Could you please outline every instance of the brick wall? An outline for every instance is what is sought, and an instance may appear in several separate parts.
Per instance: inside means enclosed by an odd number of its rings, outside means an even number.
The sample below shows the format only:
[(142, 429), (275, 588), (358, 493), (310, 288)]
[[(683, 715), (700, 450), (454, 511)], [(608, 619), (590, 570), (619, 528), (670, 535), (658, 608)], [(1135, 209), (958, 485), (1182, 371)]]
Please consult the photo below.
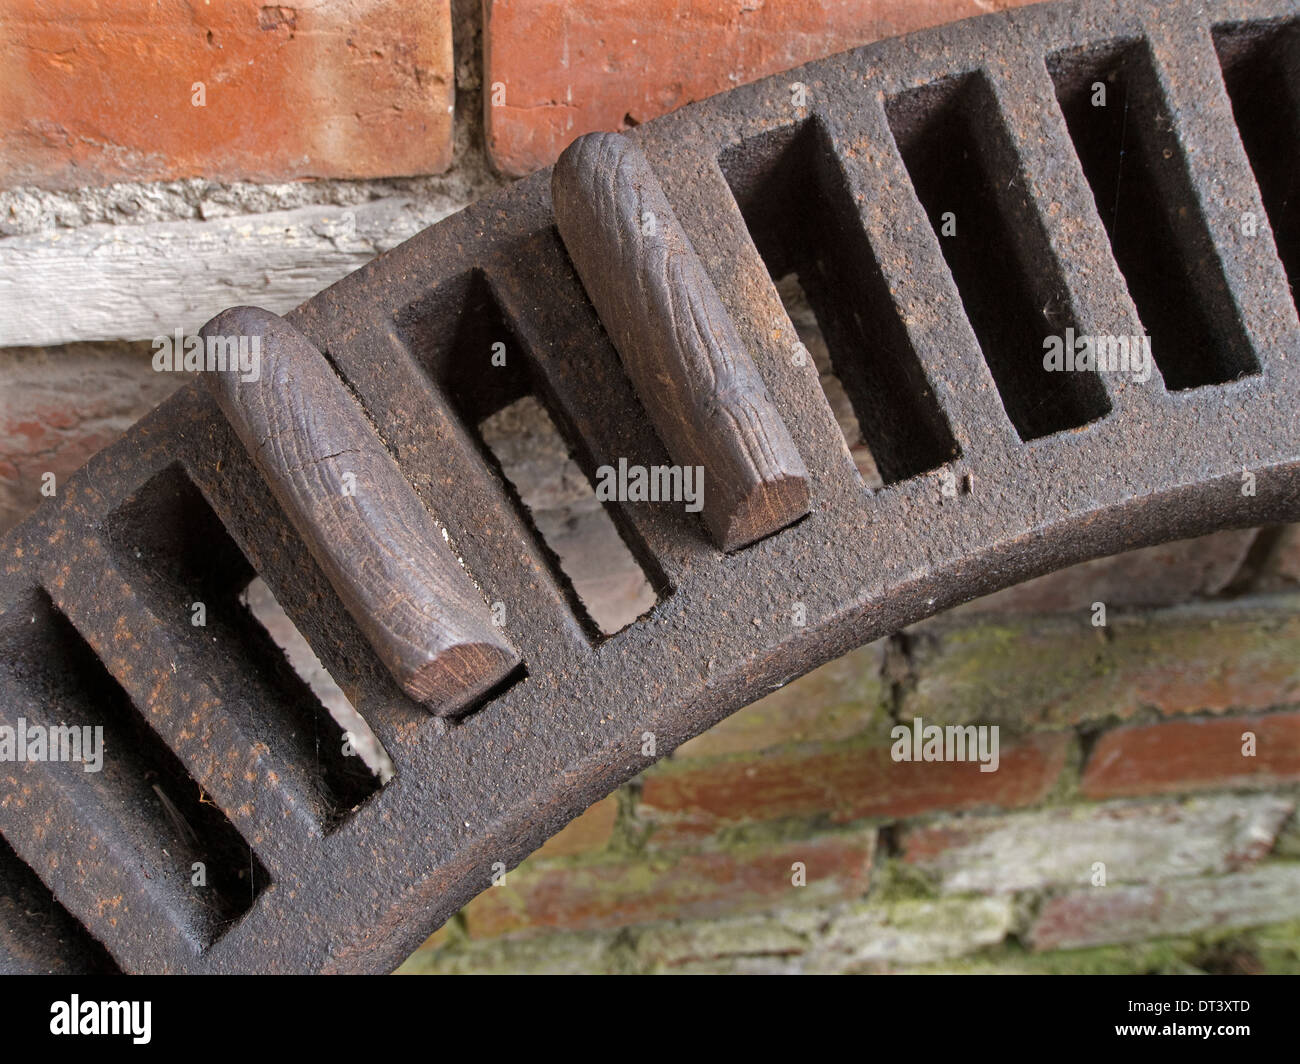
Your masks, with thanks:
[[(1087, 564), (1022, 585), (1018, 597), (993, 596), (851, 653), (735, 714), (591, 809), (434, 935), (404, 966), (404, 972), (509, 971), (1000, 971), (1005, 972), (1300, 971), (1300, 588), (1294, 578), (1296, 535), (1290, 530), (1224, 534)], [(1075, 604), (1080, 586), (1104, 586), (1126, 570), (1160, 573), (1170, 558), (1235, 559), (1229, 590), (1211, 594), (1159, 578), (1142, 589), (1167, 604), (1112, 609), (1103, 628), (1094, 627), (1091, 603)], [(924, 721), (1000, 726), (1000, 766), (983, 774), (975, 763), (902, 763), (891, 758), (893, 726)], [(1024, 613), (1024, 599), (1056, 610)]]
[[(735, 715), (595, 806), (432, 937), (403, 970), (782, 971), (786, 970), (1215, 971), (1300, 970), (1300, 629), (1300, 532), (1272, 528), (1232, 532), (1089, 563), (1003, 592), (848, 655)], [(611, 0), (329, 0), (306, 8), (235, 1), (99, 4), (12, 2), (0, 21), (0, 530), (37, 505), (42, 472), (63, 478), (176, 386), (149, 370), (150, 337), (196, 326), (233, 302), (285, 310), (438, 218), (552, 160), (580, 132), (631, 127), (692, 99), (873, 39), (1011, 5), (1003, 0), (683, 0), (657, 5)], [(920, 717), (925, 723), (999, 726), (1000, 767), (894, 761), (892, 729)], [(1095, 601), (1108, 605), (1106, 626), (1093, 625)]]

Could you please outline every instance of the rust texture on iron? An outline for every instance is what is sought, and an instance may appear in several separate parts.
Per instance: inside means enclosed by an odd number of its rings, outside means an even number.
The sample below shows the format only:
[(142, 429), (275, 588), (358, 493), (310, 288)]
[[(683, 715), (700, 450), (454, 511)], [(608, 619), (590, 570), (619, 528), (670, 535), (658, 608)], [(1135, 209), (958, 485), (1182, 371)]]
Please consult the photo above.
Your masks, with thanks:
[(256, 308), (234, 308), (216, 317), (201, 330), (202, 336), (256, 340), (261, 354), (260, 373), (251, 381), (237, 367), (205, 375), (212, 392), (283, 509), (376, 652), (407, 694), (439, 715), (454, 715), (506, 678), (519, 659), (494, 626), (488, 607), (355, 401), (321, 355), (300, 332), (282, 318)]
[(594, 133), (579, 138), (557, 161), (552, 175), (552, 195), (557, 224), (567, 250), (641, 400), (674, 461), (705, 470), (704, 515), (717, 543), (725, 550), (735, 550), (786, 526), (808, 512), (807, 472), (755, 366), (639, 147), (620, 134)]
[[(653, 732), (660, 757), (748, 702), (854, 647), (977, 596), (1078, 561), (1175, 538), (1300, 519), (1300, 329), (1294, 299), (1296, 109), (1265, 104), (1295, 90), (1296, 0), (1123, 1), (1030, 7), (867, 46), (695, 104), (630, 131), (640, 196), (651, 189), (693, 277), (678, 288), (634, 244), (610, 249), (636, 200), (611, 173), (560, 172), (558, 225), (547, 171), (434, 225), (285, 316), (220, 327), (254, 328), (316, 381), (239, 398), (266, 425), (300, 412), (273, 462), (256, 463), (205, 386), (185, 387), (89, 463), (0, 545), (0, 722), (104, 723), (104, 771), (63, 763), (0, 763), (0, 884), (20, 898), (0, 925), (0, 967), (22, 971), (104, 966), (154, 972), (371, 972), (392, 969), (434, 929), (593, 802), (650, 765), (641, 736)], [(604, 466), (696, 461), (706, 467), (706, 496), (728, 483), (723, 469), (750, 444), (706, 419), (710, 396), (690, 383), (717, 351), (749, 361), (744, 394), (762, 394), (790, 440), (775, 465), (807, 485), (807, 515), (733, 552), (684, 507), (628, 498), (605, 506), (660, 598), (649, 614), (604, 639), (582, 624), (556, 568), (479, 439), (478, 424), (526, 392), (542, 400), (589, 480)], [(517, 655), (520, 665), (458, 718), (436, 718), (393, 677), (386, 632), (411, 575), (369, 579), (366, 558), (408, 535), (432, 623), (401, 620), (397, 633), (442, 648), (448, 631), (481, 642), (482, 606), (501, 603), (496, 671)], [(389, 753), (397, 774), (382, 787), (339, 752), (342, 738), (247, 618), (238, 595), (259, 575)], [(794, 274), (816, 313), (884, 486), (863, 483), (812, 365), (790, 357), (799, 342), (775, 284)], [(1149, 337), (1154, 364), (1141, 373), (1045, 364), (1043, 343), (1062, 336)], [(387, 502), (378, 510), (322, 510), (316, 494), (367, 454)], [(670, 397), (712, 434), (691, 457), (655, 404)], [(191, 888), (192, 862), (207, 861), (211, 891)], [(509, 376), (490, 376), (495, 343), (504, 345)], [(206, 604), (207, 628), (191, 627), (193, 604)], [(1096, 82), (1108, 86), (1108, 106), (1090, 104)]]

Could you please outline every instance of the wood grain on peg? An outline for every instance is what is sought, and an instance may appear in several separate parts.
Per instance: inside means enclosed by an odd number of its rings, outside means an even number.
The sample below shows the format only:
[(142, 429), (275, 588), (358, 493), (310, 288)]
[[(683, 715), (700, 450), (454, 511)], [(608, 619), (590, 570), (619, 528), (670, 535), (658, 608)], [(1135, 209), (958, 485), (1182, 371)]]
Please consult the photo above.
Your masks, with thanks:
[(204, 373), (221, 408), (306, 545), (377, 654), (408, 695), (439, 715), (455, 715), (505, 678), (520, 661), (493, 622), (485, 601), (348, 390), (312, 343), (284, 319), (258, 308), (238, 307), (218, 315), (203, 328), (202, 335), (260, 344), (260, 376), (229, 370)]
[(552, 194), (559, 231), (588, 293), (623, 362), (635, 390), (675, 463), (705, 469), (703, 515), (719, 547), (734, 550), (783, 528), (809, 511), (807, 470), (724, 306), (642, 152), (631, 140), (618, 134), (592, 133), (578, 139), (564, 152), (553, 171)]

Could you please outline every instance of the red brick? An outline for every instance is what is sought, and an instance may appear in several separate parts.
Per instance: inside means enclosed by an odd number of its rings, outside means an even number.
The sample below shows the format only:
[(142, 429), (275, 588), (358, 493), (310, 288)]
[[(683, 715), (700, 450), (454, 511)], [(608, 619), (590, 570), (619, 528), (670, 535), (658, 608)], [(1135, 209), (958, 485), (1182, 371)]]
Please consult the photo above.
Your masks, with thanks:
[[(69, 187), (122, 181), (204, 176), (221, 180), (282, 180), (304, 177), (367, 177), (441, 172), (451, 160), (451, 112), (454, 94), (449, 0), (410, 5), (399, 0), (328, 0), (305, 7), (267, 6), (251, 0), (225, 0), (211, 5), (172, 0), (9, 0), (0, 16), (0, 184)], [(192, 84), (206, 85), (206, 107), (192, 105)]]
[[(503, 884), (486, 889), (464, 911), (470, 935), (475, 938), (557, 929), (599, 929), (667, 919), (701, 917), (766, 908), (786, 902), (818, 902), (860, 896), (867, 891), (875, 845), (875, 831), (835, 835), (741, 851), (705, 852), (639, 859), (623, 857), (596, 864), (565, 866), (538, 864), (509, 873)], [(797, 888), (792, 883), (794, 862), (805, 864), (807, 886)]]
[[(1171, 721), (1152, 725), (1118, 728), (1101, 735), (1084, 769), (1080, 790), (1088, 798), (1146, 795), (1214, 787), (1219, 788), (1300, 781), (1300, 712), (1225, 718)], [(1243, 733), (1250, 731), (1256, 736), (1256, 756), (1243, 757)]]
[(639, 813), (657, 825), (654, 841), (674, 841), (702, 835), (734, 823), (792, 817), (826, 816), (837, 824), (864, 818), (900, 818), (933, 811), (990, 807), (1015, 808), (1038, 802), (1047, 794), (1064, 766), (1069, 737), (1062, 733), (1039, 734), (1019, 742), (1002, 741), (998, 771), (984, 774), (975, 762), (894, 762), (887, 747), (842, 748), (708, 763), (670, 764), (644, 777)]
[[(655, 3), (644, 0), (485, 0), (485, 100), (488, 148), (495, 165), (506, 174), (523, 175), (550, 164), (571, 141), (585, 132), (626, 128), (629, 120), (639, 124), (687, 103), (833, 53), (912, 30), (1019, 5), (1026, 0), (774, 0), (746, 3), (735, 0), (677, 0)], [(492, 106), (492, 85), (504, 85), (505, 105)]]

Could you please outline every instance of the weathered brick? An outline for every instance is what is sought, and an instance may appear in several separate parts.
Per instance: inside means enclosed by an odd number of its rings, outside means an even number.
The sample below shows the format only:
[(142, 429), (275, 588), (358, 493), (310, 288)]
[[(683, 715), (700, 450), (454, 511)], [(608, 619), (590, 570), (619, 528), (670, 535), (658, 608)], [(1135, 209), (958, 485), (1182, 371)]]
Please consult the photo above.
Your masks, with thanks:
[[(831, 907), (781, 911), (775, 914), (643, 926), (628, 936), (613, 932), (559, 932), (526, 938), (465, 941), (435, 949), (423, 945), (399, 970), (399, 974), (498, 973), (605, 973), (624, 972), (789, 974), (812, 972), (870, 971), (981, 974), (1131, 974), (1252, 973), (1300, 974), (1299, 922), (1294, 921), (1239, 928), (1231, 926), (1199, 928), (1190, 934), (1131, 943), (1026, 952), (1022, 947), (1000, 944), (1007, 929), (1006, 900), (947, 898), (940, 903), (908, 902), (878, 912), (891, 923), (871, 919), (873, 905), (854, 907), (866, 912), (835, 927), (834, 920), (840, 913)], [(885, 956), (853, 963), (852, 950), (833, 952), (816, 948), (829, 933), (873, 953), (886, 935), (894, 940)], [(918, 962), (899, 960), (902, 955), (937, 958)]]
[(147, 345), (101, 345), (77, 344), (55, 349), (7, 351), (0, 365), (0, 533), (20, 519), (41, 502), (42, 474), (53, 472), (57, 491), (71, 473), (185, 381), (182, 376), (152, 372)]
[(1096, 861), (1104, 863), (1107, 883), (1143, 883), (1199, 875), (1228, 873), (1267, 855), (1297, 803), (1293, 797), (1267, 794), (1247, 796), (1223, 795), (1180, 802), (1136, 803), (1124, 802), (1048, 809), (1003, 816), (976, 816), (950, 819), (909, 829), (902, 838), (905, 861), (936, 874), (944, 891), (1001, 893), (1052, 887), (1089, 885)]
[[(1084, 768), (1080, 791), (1088, 799), (1166, 793), (1209, 787), (1222, 788), (1300, 781), (1300, 711), (1265, 715), (1173, 721), (1151, 725), (1116, 728), (1100, 736)], [(1245, 732), (1255, 736), (1255, 756), (1244, 756)]]
[[(599, 929), (670, 919), (708, 916), (791, 903), (806, 904), (859, 896), (867, 890), (875, 844), (875, 831), (825, 835), (796, 842), (719, 851), (633, 858), (624, 857), (579, 865), (534, 864), (509, 874), (502, 885), (490, 887), (463, 910), (471, 936), (475, 938), (534, 933), (544, 929), (571, 928)], [(794, 862), (805, 864), (807, 886), (797, 887), (792, 884)]]
[(1167, 713), (1263, 709), (1300, 701), (1300, 596), (1280, 595), (1250, 599), (1179, 606), (1148, 613), (1111, 613), (1107, 628), (1093, 628), (1088, 611), (1073, 617), (1006, 618), (959, 624), (951, 620), (926, 626), (914, 641), (912, 656), (918, 682), (904, 700), (903, 714), (941, 721), (966, 721), (1055, 726), (1114, 715), (1126, 718), (1145, 706)]
[(1255, 529), (1235, 529), (1187, 540), (1175, 541), (1084, 562), (1008, 588), (958, 607), (952, 615), (993, 612), (1042, 613), (1090, 610), (1093, 602), (1102, 601), (1111, 609), (1144, 606), (1170, 605), (1221, 592), (1239, 571), (1259, 531)]
[[(640, 0), (485, 0), (485, 98), (488, 149), (495, 165), (506, 174), (523, 175), (550, 164), (573, 139), (592, 130), (621, 130), (692, 101), (832, 53), (912, 30), (1017, 5), (1023, 0), (859, 0), (848, 2), (769, 0), (764, 3), (738, 3), (733, 0), (677, 0), (670, 4), (648, 4)], [(497, 86), (499, 107), (493, 105), (493, 86)]]
[(868, 900), (812, 909), (803, 908), (759, 916), (746, 916), (707, 922), (689, 921), (646, 928), (637, 935), (636, 954), (643, 963), (668, 971), (693, 971), (835, 973), (866, 970), (883, 970), (898, 964), (915, 964), (959, 956), (1002, 942), (1014, 924), (1014, 910), (1010, 898), (948, 898), (936, 900), (910, 899), (888, 902)]
[(1276, 529), (1267, 530), (1262, 534), (1268, 537), (1270, 546), (1257, 577), (1257, 586), (1262, 590), (1294, 590), (1300, 586), (1300, 525), (1293, 524)]
[(1275, 855), (1295, 859), (1300, 859), (1300, 813), (1297, 813), (1284, 825), (1279, 834), (1274, 849)]
[(917, 964), (961, 955), (1001, 942), (1014, 926), (1013, 899), (991, 897), (966, 899), (906, 900), (884, 905), (868, 901), (853, 905), (834, 917), (816, 947), (804, 959), (805, 972), (833, 972), (863, 970), (884, 970), (895, 964)]
[[(812, 927), (798, 925), (784, 913), (752, 915), (705, 921), (685, 921), (647, 927), (638, 935), (637, 955), (652, 967), (676, 969), (701, 963), (714, 967), (728, 959), (747, 957), (778, 958), (797, 958), (808, 948)], [(808, 923), (826, 919), (821, 909), (795, 910)]]
[(755, 753), (791, 744), (840, 741), (868, 733), (888, 733), (887, 699), (890, 687), (882, 673), (886, 641), (879, 641), (844, 655), (741, 710), (675, 750), (674, 758), (708, 757), (747, 752)]
[(550, 934), (531, 939), (507, 939), (467, 942), (452, 949), (421, 947), (406, 960), (395, 974), (602, 974), (624, 970), (615, 936), (612, 932), (570, 932)]
[(1001, 742), (999, 770), (985, 774), (975, 762), (893, 762), (888, 746), (853, 746), (706, 762), (670, 763), (645, 774), (638, 813), (656, 827), (653, 842), (675, 843), (744, 822), (793, 817), (825, 817), (835, 823), (867, 818), (900, 818), (937, 810), (1025, 806), (1042, 800), (1064, 767), (1068, 741), (1064, 734), (1040, 734), (1018, 742)]
[(571, 856), (597, 851), (609, 844), (618, 815), (618, 798), (614, 795), (610, 795), (593, 805), (546, 842), (535, 854), (534, 858), (547, 858)]
[(1047, 900), (1027, 935), (1035, 950), (1084, 947), (1129, 942), (1222, 928), (1247, 927), (1300, 918), (1300, 864), (1269, 864), (1230, 876), (1194, 878), (1132, 887), (1112, 886), (1078, 890)]
[(1115, 975), (1192, 974), (1300, 974), (1300, 923), (1294, 921), (1246, 928), (1212, 928), (1184, 936), (1164, 937), (1147, 941), (1080, 948), (1026, 952), (1022, 947), (1010, 945), (965, 958), (894, 970), (931, 974)]
[[(83, 0), (9, 0), (0, 16), (0, 184), (63, 187), (196, 176), (225, 180), (283, 180), (306, 177), (368, 177), (439, 172), (450, 163), (454, 89), (449, 0), (410, 5), (396, 0), (330, 0), (307, 6), (270, 6), (249, 0), (203, 5), (174, 0), (130, 0), (88, 6)], [(206, 105), (193, 104), (200, 81)]]

